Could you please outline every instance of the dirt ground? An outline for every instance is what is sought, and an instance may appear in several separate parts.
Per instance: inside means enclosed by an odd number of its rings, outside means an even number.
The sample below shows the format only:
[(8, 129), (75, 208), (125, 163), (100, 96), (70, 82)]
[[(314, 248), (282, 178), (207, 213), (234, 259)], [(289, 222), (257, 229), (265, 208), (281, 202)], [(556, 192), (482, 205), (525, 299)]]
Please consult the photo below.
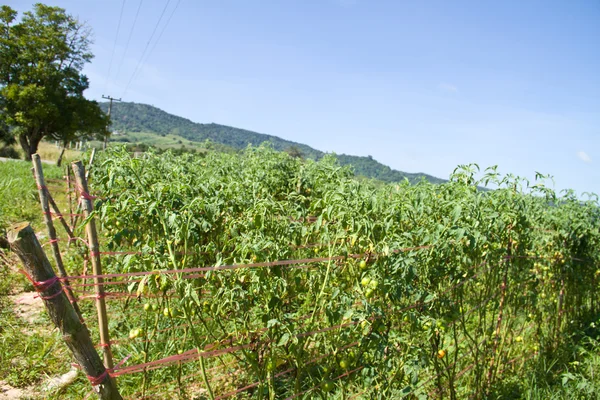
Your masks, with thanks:
[[(57, 388), (66, 385), (75, 380), (77, 374), (77, 370), (73, 370), (64, 375), (52, 378), (48, 380), (41, 385), (36, 385), (36, 387), (16, 388), (10, 386), (7, 382), (0, 380), (0, 400), (17, 399), (27, 399), (44, 397), (40, 390), (44, 390), (48, 393)], [(44, 311), (44, 305), (42, 300), (38, 297), (36, 292), (25, 292), (8, 296), (13, 305), (13, 311), (29, 325), (32, 326), (37, 322)], [(25, 330), (24, 333), (28, 335), (33, 334), (33, 330)]]
[[(29, 324), (33, 324), (40, 316), (44, 309), (43, 301), (38, 297), (36, 292), (24, 292), (14, 295), (8, 296), (13, 304), (13, 310), (19, 317), (23, 319)], [(4, 381), (0, 381), (0, 400), (15, 399), (24, 399), (32, 397), (36, 395), (34, 388), (14, 388)], [(24, 330), (25, 334), (31, 335), (32, 331)]]
[(16, 399), (20, 399), (27, 398), (34, 394), (27, 389), (14, 388), (9, 385), (3, 381), (0, 381), (0, 400)]
[(36, 292), (24, 292), (19, 294), (8, 296), (14, 305), (14, 311), (18, 316), (26, 321), (30, 325), (35, 323), (39, 318), (44, 309), (43, 301), (40, 299)]

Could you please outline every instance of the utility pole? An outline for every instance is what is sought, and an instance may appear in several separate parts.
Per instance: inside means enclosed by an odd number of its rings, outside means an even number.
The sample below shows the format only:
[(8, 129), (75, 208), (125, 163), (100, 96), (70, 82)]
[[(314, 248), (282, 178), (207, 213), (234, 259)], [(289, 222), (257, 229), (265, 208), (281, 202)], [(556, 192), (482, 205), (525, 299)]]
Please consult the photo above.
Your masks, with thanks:
[[(117, 99), (110, 96), (108, 96), (102, 95), (102, 98), (107, 99), (110, 101), (107, 115), (109, 118), (109, 123), (110, 125), (110, 120), (112, 105), (113, 101), (116, 101), (121, 102), (121, 98)], [(108, 131), (107, 134), (105, 137), (104, 143), (103, 145), (103, 149), (106, 149), (108, 140)]]

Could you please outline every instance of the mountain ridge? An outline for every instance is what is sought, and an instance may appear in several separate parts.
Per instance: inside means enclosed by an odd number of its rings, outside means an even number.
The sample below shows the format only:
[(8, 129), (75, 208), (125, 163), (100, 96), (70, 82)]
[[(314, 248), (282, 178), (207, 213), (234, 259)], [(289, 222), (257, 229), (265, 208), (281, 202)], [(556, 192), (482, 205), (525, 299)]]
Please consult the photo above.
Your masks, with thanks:
[[(214, 123), (200, 123), (194, 122), (189, 119), (172, 114), (151, 105), (129, 102), (113, 103), (111, 113), (112, 129), (121, 133), (147, 132), (162, 136), (171, 135), (178, 136), (192, 142), (202, 142), (209, 140), (239, 150), (251, 145), (256, 146), (268, 141), (277, 151), (293, 151), (308, 158), (317, 159), (323, 157), (326, 153), (304, 144), (280, 138), (276, 136)], [(352, 165), (357, 175), (381, 180), (385, 182), (399, 182), (407, 178), (411, 183), (416, 183), (423, 179), (433, 183), (441, 183), (446, 181), (424, 173), (409, 173), (395, 170), (369, 157), (340, 154), (335, 154), (341, 165)], [(101, 102), (100, 107), (106, 112), (108, 108), (108, 102)]]

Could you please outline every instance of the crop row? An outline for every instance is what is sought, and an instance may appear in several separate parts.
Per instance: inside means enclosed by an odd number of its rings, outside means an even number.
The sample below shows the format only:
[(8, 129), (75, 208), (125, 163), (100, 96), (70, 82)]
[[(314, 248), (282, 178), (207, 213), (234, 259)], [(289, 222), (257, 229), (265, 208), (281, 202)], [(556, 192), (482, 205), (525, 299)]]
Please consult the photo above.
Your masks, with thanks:
[[(119, 382), (126, 393), (141, 395), (172, 389), (188, 395), (204, 390), (213, 398), (230, 394), (260, 398), (331, 396), (374, 398), (421, 397), (498, 397), (522, 388), (509, 377), (537, 374), (598, 311), (600, 216), (597, 200), (582, 201), (569, 193), (559, 196), (538, 182), (535, 186), (512, 176), (502, 177), (489, 168), (479, 180), (474, 166), (460, 167), (445, 185), (403, 183), (383, 186), (356, 179), (329, 156), (317, 162), (297, 159), (261, 146), (236, 155), (209, 153), (203, 158), (148, 153), (137, 159), (120, 150), (108, 150), (92, 173), (91, 184), (99, 196), (96, 207), (108, 252), (103, 258), (105, 273), (125, 274), (107, 280), (113, 349), (118, 357), (132, 356), (130, 366), (123, 368)], [(491, 183), (498, 189), (483, 192), (478, 186)]]

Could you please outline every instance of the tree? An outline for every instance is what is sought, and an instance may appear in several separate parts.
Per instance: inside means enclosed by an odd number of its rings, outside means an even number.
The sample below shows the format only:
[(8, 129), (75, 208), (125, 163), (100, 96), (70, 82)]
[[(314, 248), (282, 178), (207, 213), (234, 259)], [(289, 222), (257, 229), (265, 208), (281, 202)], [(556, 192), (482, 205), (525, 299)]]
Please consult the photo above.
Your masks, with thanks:
[(82, 93), (90, 86), (87, 77), (81, 73), (82, 67), (94, 57), (90, 52), (91, 33), (88, 28), (61, 8), (48, 6), (37, 3), (32, 11), (25, 12), (20, 22), (16, 22), (17, 12), (7, 6), (0, 7), (0, 122), (9, 127), (12, 135), (17, 138), (24, 151), (26, 159), (31, 159), (31, 155), (36, 152), (39, 142), (45, 137), (51, 137), (65, 143), (79, 136), (97, 132), (104, 133), (107, 125), (107, 120), (96, 102), (85, 99)]
[(62, 157), (69, 142), (84, 139), (102, 139), (106, 133), (108, 124), (108, 116), (101, 111), (97, 102), (87, 100), (81, 96), (77, 97), (66, 97), (60, 104), (62, 108), (60, 124), (56, 132), (48, 134), (50, 137), (61, 142), (62, 147), (61, 152), (57, 160), (57, 165), (61, 166)]
[(304, 154), (303, 153), (298, 146), (294, 145), (292, 145), (285, 150), (285, 152), (287, 152), (290, 157), (295, 158), (304, 158)]
[(8, 125), (0, 118), (0, 145), (6, 146), (10, 146), (16, 143), (14, 137), (11, 133), (11, 131)]

